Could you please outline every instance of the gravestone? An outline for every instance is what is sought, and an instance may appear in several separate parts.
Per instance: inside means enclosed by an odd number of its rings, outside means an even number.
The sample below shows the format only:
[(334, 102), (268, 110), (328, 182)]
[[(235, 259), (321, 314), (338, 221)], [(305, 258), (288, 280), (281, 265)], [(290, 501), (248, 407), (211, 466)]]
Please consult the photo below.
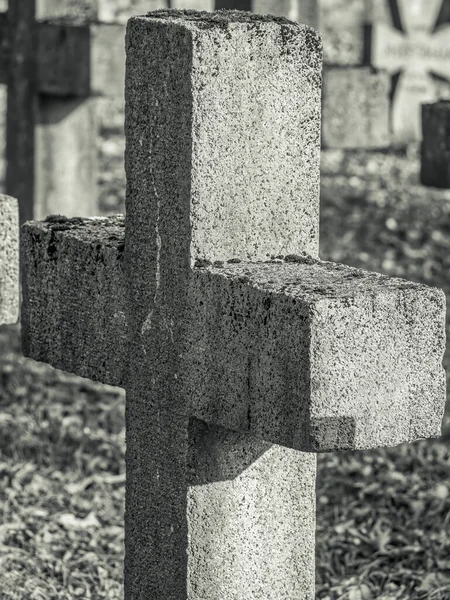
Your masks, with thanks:
[(18, 206), (17, 200), (5, 195), (0, 195), (0, 325), (10, 323), (14, 323), (18, 320), (19, 310), (19, 229)]
[(37, 19), (57, 18), (71, 16), (95, 20), (98, 16), (99, 4), (99, 0), (36, 0), (36, 15)]
[(387, 147), (390, 143), (389, 120), (389, 77), (385, 71), (375, 71), (370, 67), (335, 67), (327, 66), (323, 72), (322, 115), (322, 144), (324, 148), (337, 148), (346, 149), (369, 148), (374, 149)]
[(321, 69), (321, 39), (313, 29), (279, 18), (267, 18), (240, 12), (206, 14), (189, 11), (162, 11), (129, 20), (127, 31), (126, 126), (127, 218), (71, 219), (56, 216), (23, 226), (23, 348), (26, 355), (69, 371), (127, 389), (126, 424), (125, 599), (161, 598), (175, 600), (285, 600), (314, 598), (315, 452), (376, 447), (439, 435), (445, 399), (445, 383), (442, 360), (445, 343), (445, 295), (437, 289), (318, 260)]
[[(36, 0), (16, 0), (9, 5), (8, 12), (0, 14), (0, 83), (7, 83), (7, 156), (6, 191), (19, 199), (20, 221), (42, 217), (52, 212), (61, 212), (62, 207), (67, 214), (96, 214), (97, 189), (95, 96), (122, 96), (124, 72), (124, 28), (120, 25), (90, 23), (73, 15), (63, 19), (36, 21)], [(49, 3), (40, 3), (40, 16), (52, 14), (54, 7)]]
[(435, 103), (422, 105), (422, 123), (423, 133), (421, 166), (421, 182), (425, 185), (442, 188), (450, 188), (450, 101), (442, 101)]
[(406, 142), (421, 139), (421, 104), (437, 100), (440, 94), (450, 95), (450, 2), (446, 0), (396, 0), (389, 3), (391, 8), (393, 27), (383, 22), (375, 22), (368, 30), (368, 59), (373, 66), (387, 70), (392, 76), (392, 126), (395, 139), (400, 142)]

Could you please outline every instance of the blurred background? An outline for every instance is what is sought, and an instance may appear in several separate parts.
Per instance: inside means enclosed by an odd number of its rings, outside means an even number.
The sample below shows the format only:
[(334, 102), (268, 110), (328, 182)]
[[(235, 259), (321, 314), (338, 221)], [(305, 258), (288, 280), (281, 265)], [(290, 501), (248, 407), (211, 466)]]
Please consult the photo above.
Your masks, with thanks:
[[(450, 97), (450, 2), (444, 0), (275, 0), (216, 2), (212, 0), (172, 1), (170, 6), (211, 10), (222, 7), (277, 14), (312, 25), (323, 34), (325, 56), (321, 172), (321, 258), (441, 287), (450, 296), (450, 112), (441, 100)], [(122, 599), (124, 467), (124, 391), (66, 374), (20, 356), (19, 325), (0, 327), (0, 600), (89, 599)], [(442, 437), (390, 449), (320, 455), (317, 500), (317, 598), (359, 600), (450, 599), (450, 413), (444, 417)], [(69, 170), (86, 173), (86, 189), (93, 189), (92, 201), (83, 214), (107, 215), (124, 212), (124, 96), (104, 93), (93, 87), (56, 119), (47, 117), (69, 99), (41, 93), (36, 120), (36, 148), (32, 202), (43, 212), (78, 214), (71, 198), (46, 208), (38, 197), (55, 179), (66, 185)], [(39, 0), (36, 9), (36, 19), (68, 18), (68, 23), (83, 25), (86, 21), (124, 24), (131, 15), (169, 6), (160, 0)], [(95, 113), (95, 131), (74, 143), (71, 120), (88, 97)], [(8, 116), (5, 73), (0, 91), (0, 189), (6, 191), (6, 124)], [(79, 153), (80, 162), (55, 175), (51, 145), (58, 149), (67, 141), (69, 155)], [(422, 119), (422, 104), (436, 104), (438, 118)], [(120, 63), (123, 27), (113, 33)], [(104, 63), (101, 52), (90, 58), (93, 72)], [(82, 157), (94, 151), (95, 171)], [(0, 53), (8, 42), (4, 27)], [(6, 72), (9, 64), (0, 57), (0, 66)], [(7, 2), (0, 0), (0, 11), (7, 11)], [(54, 124), (68, 122), (55, 133)], [(119, 84), (124, 74), (116, 67)]]

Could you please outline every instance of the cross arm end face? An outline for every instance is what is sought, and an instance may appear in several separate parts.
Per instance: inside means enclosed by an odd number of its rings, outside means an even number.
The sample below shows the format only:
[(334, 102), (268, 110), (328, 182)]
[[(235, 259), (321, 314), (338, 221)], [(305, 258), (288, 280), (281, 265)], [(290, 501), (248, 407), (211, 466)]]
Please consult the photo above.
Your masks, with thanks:
[(54, 215), (41, 222), (28, 222), (22, 226), (21, 249), (23, 302), (22, 307), (22, 343), (25, 356), (48, 363), (57, 368), (110, 385), (123, 385), (126, 363), (126, 337), (127, 325), (125, 317), (123, 272), (122, 261), (124, 245), (124, 216), (116, 216), (103, 219), (68, 218)]
[(0, 195), (0, 325), (3, 324), (15, 323), (18, 319), (19, 315), (19, 220), (18, 203), (16, 199), (5, 195)]
[(301, 257), (300, 262), (239, 263), (193, 269), (190, 312), (193, 316), (186, 353), (187, 375), (187, 396), (192, 400), (192, 411), (198, 418), (237, 430), (247, 430), (270, 442), (313, 452), (360, 449), (395, 445), (400, 443), (439, 435), (445, 400), (445, 384), (442, 360), (445, 343), (445, 297), (440, 290), (331, 263)]

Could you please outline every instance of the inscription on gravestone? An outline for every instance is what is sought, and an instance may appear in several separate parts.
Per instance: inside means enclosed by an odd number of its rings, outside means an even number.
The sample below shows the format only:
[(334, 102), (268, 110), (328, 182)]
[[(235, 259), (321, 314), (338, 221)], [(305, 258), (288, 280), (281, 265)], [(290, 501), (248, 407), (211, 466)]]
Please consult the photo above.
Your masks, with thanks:
[(392, 103), (391, 124), (395, 141), (406, 142), (421, 138), (421, 119), (420, 104), (437, 100), (439, 96), (450, 95), (450, 24), (448, 14), (449, 0), (386, 0), (390, 8), (393, 26), (383, 22), (376, 22), (370, 27), (367, 42), (369, 58), (372, 65), (378, 68), (385, 69), (392, 75)]

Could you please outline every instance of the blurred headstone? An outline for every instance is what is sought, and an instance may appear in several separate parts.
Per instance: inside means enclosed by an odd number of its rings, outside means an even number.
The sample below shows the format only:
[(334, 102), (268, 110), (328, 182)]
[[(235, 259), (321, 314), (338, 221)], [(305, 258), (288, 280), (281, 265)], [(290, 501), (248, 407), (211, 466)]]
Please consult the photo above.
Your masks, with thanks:
[(422, 105), (422, 126), (423, 134), (422, 147), (421, 180), (424, 185), (442, 188), (450, 188), (450, 100), (443, 100), (439, 102)]
[(384, 148), (390, 144), (389, 123), (389, 77), (386, 71), (375, 71), (370, 67), (345, 67), (341, 66), (333, 67), (324, 67), (323, 78), (322, 103), (322, 145), (326, 148), (373, 148)]

